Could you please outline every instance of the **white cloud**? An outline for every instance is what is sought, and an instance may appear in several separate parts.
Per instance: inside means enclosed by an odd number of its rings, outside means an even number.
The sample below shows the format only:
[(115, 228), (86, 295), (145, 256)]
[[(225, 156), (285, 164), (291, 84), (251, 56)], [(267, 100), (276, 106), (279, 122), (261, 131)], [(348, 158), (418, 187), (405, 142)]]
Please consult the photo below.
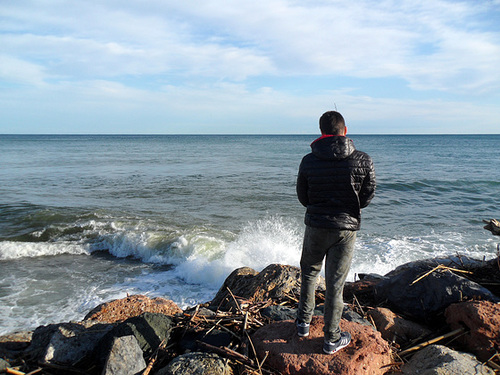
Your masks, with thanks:
[[(84, 2), (22, 0), (2, 4), (0, 80), (8, 83), (1, 92), (0, 109), (8, 103), (21, 111), (28, 101), (34, 110), (45, 113), (47, 124), (76, 114), (85, 118), (115, 118), (117, 123), (142, 116), (149, 118), (152, 124), (162, 123), (163, 119), (190, 121), (182, 118), (190, 109), (197, 108), (208, 115), (205, 120), (214, 126), (225, 122), (256, 123), (277, 119), (281, 116), (297, 123), (316, 118), (317, 113), (329, 108), (334, 97), (350, 115), (350, 119), (365, 122), (374, 117), (380, 117), (380, 122), (412, 116), (431, 122), (440, 110), (446, 120), (464, 109), (479, 113), (482, 123), (491, 125), (499, 113), (481, 98), (498, 97), (500, 85), (500, 32), (496, 20), (500, 14), (499, 1), (456, 1), (446, 0), (398, 1), (296, 0), (256, 0), (251, 2), (208, 0), (202, 2), (173, 0)], [(370, 89), (373, 81), (395, 80), (399, 84), (385, 90), (383, 97), (353, 95)], [(317, 88), (300, 86), (309, 77), (324, 77), (327, 84)], [(20, 123), (10, 109), (12, 122)], [(325, 91), (325, 87), (335, 88), (336, 92)], [(17, 118), (30, 115), (28, 110)], [(273, 86), (274, 81), (285, 84)]]

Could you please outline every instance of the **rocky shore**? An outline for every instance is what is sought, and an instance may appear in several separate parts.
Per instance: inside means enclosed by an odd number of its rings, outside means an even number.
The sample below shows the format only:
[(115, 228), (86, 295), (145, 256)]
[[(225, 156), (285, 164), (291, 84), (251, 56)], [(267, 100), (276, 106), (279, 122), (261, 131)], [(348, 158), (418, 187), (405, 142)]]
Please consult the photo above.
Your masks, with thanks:
[(0, 338), (0, 373), (25, 374), (274, 374), (494, 374), (500, 371), (500, 258), (484, 261), (456, 255), (413, 262), (401, 266), (385, 275), (364, 274), (357, 276), (358, 281), (345, 283), (344, 296), (345, 306), (341, 327), (353, 336), (352, 344), (334, 355), (322, 354), (324, 281), (320, 281), (316, 293), (317, 311), (312, 323), (309, 337), (297, 337), (294, 323), (300, 286), (300, 270), (292, 266), (273, 264), (258, 272), (249, 268), (239, 268), (229, 275), (212, 301), (183, 310), (170, 300), (134, 295), (97, 306), (82, 321), (57, 323), (39, 327), (32, 332), (17, 332)]

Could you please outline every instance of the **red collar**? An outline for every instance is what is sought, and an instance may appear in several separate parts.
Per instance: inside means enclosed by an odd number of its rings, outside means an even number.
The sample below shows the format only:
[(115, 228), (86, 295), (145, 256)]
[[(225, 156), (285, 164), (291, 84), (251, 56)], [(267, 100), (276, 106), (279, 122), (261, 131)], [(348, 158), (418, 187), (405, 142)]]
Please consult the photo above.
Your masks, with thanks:
[(327, 135), (323, 135), (312, 142), (311, 145), (320, 140), (325, 139), (323, 138), (336, 137), (346, 137), (343, 135), (337, 135), (325, 134)]

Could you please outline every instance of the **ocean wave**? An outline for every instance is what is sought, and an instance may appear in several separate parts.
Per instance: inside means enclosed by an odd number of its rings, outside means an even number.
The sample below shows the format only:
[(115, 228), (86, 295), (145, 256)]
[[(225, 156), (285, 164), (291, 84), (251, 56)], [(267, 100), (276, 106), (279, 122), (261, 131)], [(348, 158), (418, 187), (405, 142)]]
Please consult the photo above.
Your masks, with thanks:
[(7, 260), (23, 258), (31, 258), (43, 256), (53, 256), (65, 254), (80, 255), (84, 254), (86, 255), (90, 254), (88, 245), (68, 242), (50, 243), (52, 242), (25, 242), (3, 241), (0, 244), (0, 260)]

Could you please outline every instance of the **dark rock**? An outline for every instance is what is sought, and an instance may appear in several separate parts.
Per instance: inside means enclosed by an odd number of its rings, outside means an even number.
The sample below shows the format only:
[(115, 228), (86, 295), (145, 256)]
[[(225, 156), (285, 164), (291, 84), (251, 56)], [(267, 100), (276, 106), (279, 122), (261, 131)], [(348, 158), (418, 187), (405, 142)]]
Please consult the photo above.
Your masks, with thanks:
[(313, 374), (317, 375), (326, 374), (385, 374), (390, 368), (386, 366), (392, 363), (391, 350), (387, 342), (381, 338), (380, 333), (369, 327), (357, 323), (341, 320), (341, 329), (350, 332), (352, 336), (352, 340), (349, 346), (331, 356), (322, 353), (323, 339), (323, 318), (315, 315), (311, 323), (309, 336), (301, 338), (297, 335), (294, 321), (283, 321), (270, 324), (257, 330), (252, 337), (252, 341), (260, 358), (264, 358), (268, 352), (266, 364), (277, 370), (281, 374)]
[(383, 279), (375, 279), (369, 278), (365, 279), (359, 280), (355, 282), (346, 282), (344, 286), (343, 295), (344, 301), (350, 302), (354, 302), (356, 300), (363, 304), (370, 305), (376, 305), (376, 287)]
[(422, 321), (430, 321), (436, 319), (437, 315), (442, 313), (450, 304), (469, 299), (480, 299), (494, 301), (500, 300), (482, 286), (448, 270), (435, 270), (415, 283), (413, 282), (430, 271), (435, 267), (421, 263), (412, 267), (402, 266), (398, 271), (387, 274), (387, 278), (378, 283), (375, 288), (379, 302), (386, 302), (393, 310)]
[(202, 353), (196, 352), (194, 353), (190, 353), (179, 356), (174, 359), (165, 367), (157, 371), (156, 375), (232, 375), (233, 371), (226, 361), (215, 354), (209, 353)]
[(342, 316), (342, 318), (346, 320), (346, 321), (353, 322), (373, 328), (374, 328), (373, 325), (359, 314), (349, 308), (348, 306), (344, 305)]
[(285, 297), (285, 294), (298, 295), (300, 290), (300, 268), (291, 266), (275, 264), (271, 264), (259, 273), (247, 267), (241, 268), (234, 271), (229, 275), (211, 303), (210, 307), (226, 311), (230, 310), (237, 311), (234, 301), (227, 289), (229, 288), (234, 296), (243, 298), (253, 303), (261, 302), (270, 299), (277, 299)]
[(261, 315), (268, 318), (273, 321), (294, 320), (297, 315), (297, 310), (289, 307), (277, 305), (272, 305), (260, 310)]
[(29, 331), (25, 331), (21, 332), (16, 332), (5, 335), (0, 337), (0, 357), (12, 359), (17, 358), (25, 349), (29, 347), (32, 337), (33, 332)]
[(464, 374), (471, 375), (475, 374), (480, 375), (491, 375), (496, 374), (492, 369), (478, 361), (475, 357), (470, 354), (455, 351), (445, 346), (437, 345), (431, 345), (419, 351), (402, 367), (402, 374), (407, 375), (413, 375), (417, 374), (428, 375)]
[(110, 323), (120, 322), (132, 317), (138, 316), (146, 312), (159, 313), (171, 316), (182, 313), (182, 309), (176, 305), (173, 301), (158, 297), (152, 299), (143, 295), (132, 295), (122, 299), (115, 300), (98, 305), (85, 316), (84, 320), (93, 320)]
[(146, 367), (147, 365), (143, 357), (143, 353), (135, 337), (133, 336), (123, 336), (114, 338), (110, 351), (103, 370), (102, 375), (135, 375), (142, 372)]
[(163, 341), (165, 345), (168, 342), (173, 324), (172, 319), (165, 315), (157, 313), (150, 313), (148, 312), (136, 317), (130, 318), (123, 322), (118, 324), (103, 337), (98, 344), (94, 355), (99, 363), (103, 364), (112, 346), (114, 339), (118, 337), (129, 336), (134, 336), (145, 356), (150, 356), (159, 346)]
[(197, 341), (199, 341), (218, 347), (224, 346), (228, 347), (234, 337), (228, 333), (228, 332), (216, 329), (207, 332), (200, 332), (192, 330), (185, 331), (178, 343), (179, 349), (181, 353), (188, 352), (192, 352), (199, 351), (200, 348), (198, 346)]
[(460, 336), (457, 341), (463, 345), (467, 351), (476, 354), (479, 360), (483, 361), (487, 361), (491, 356), (500, 351), (500, 305), (486, 301), (471, 301), (451, 305), (446, 309), (445, 314), (447, 323), (454, 329), (464, 327), (468, 329), (465, 334)]

